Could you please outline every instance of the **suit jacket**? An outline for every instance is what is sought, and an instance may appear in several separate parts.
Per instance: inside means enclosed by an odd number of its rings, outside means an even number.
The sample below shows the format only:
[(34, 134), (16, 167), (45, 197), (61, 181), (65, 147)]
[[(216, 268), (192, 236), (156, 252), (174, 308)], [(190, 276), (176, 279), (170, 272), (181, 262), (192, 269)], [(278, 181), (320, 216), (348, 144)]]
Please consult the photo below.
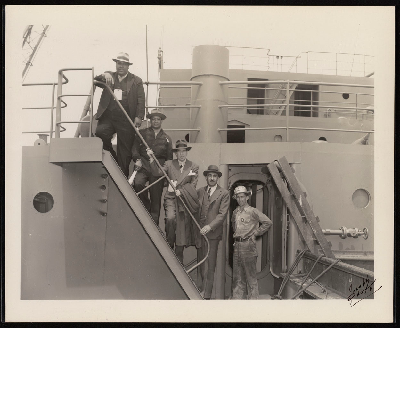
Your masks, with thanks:
[[(129, 72), (128, 71), (127, 78), (127, 94), (129, 109), (129, 116), (132, 120), (134, 122), (135, 117), (144, 118), (145, 110), (145, 96), (142, 79)], [(104, 112), (108, 107), (112, 97), (107, 89), (103, 89), (98, 108), (96, 119), (100, 119)], [(114, 80), (118, 79), (117, 72), (109, 72), (112, 76)], [(105, 81), (101, 74), (93, 79), (100, 81)], [(112, 85), (111, 89), (114, 90), (114, 85)]]
[[(188, 176), (188, 175), (192, 169), (197, 168), (198, 170), (198, 165), (191, 161), (186, 159), (185, 165), (182, 173), (180, 173), (180, 169), (178, 159), (172, 160), (167, 160), (163, 168), (166, 173), (171, 180), (177, 181), (177, 185), (176, 188), (178, 189), (187, 183), (191, 184), (196, 189), (198, 178), (198, 173), (192, 176)], [(167, 191), (166, 196), (173, 195), (171, 196), (175, 197), (175, 192), (171, 193)], [(155, 165), (155, 162), (151, 163)]]
[[(187, 159), (182, 174), (180, 171), (178, 159), (167, 160), (163, 168), (171, 180), (177, 181), (176, 189), (181, 189), (182, 196), (185, 201), (188, 208), (194, 211), (193, 206), (196, 207), (196, 202), (198, 209), (198, 204), (196, 188), (198, 177), (198, 172), (194, 175), (189, 175), (191, 169), (198, 168), (198, 165)], [(197, 228), (187, 212), (181, 201), (176, 198), (175, 192), (169, 192), (167, 191), (164, 196), (164, 200), (176, 202), (176, 244), (187, 246), (195, 245), (199, 248), (201, 243)], [(194, 217), (197, 218), (198, 213), (193, 213)], [(191, 200), (185, 195), (192, 196)], [(193, 204), (189, 204), (189, 201), (193, 201)], [(155, 165), (154, 161), (151, 165)]]
[(228, 190), (224, 189), (218, 185), (211, 197), (208, 206), (204, 204), (207, 197), (207, 186), (198, 189), (197, 192), (200, 204), (200, 218), (203, 213), (202, 211), (203, 207), (208, 207), (205, 211), (206, 216), (206, 220), (200, 220), (200, 226), (203, 227), (208, 224), (211, 228), (211, 231), (206, 235), (210, 239), (222, 239), (223, 223), (226, 219), (230, 203), (230, 198)]
[[(156, 158), (157, 158), (161, 165), (164, 165), (166, 160), (173, 160), (172, 143), (172, 139), (161, 129), (155, 138), (154, 131), (152, 127), (148, 127), (150, 128), (141, 129), (140, 132), (147, 144), (153, 151)], [(150, 167), (149, 158), (146, 152), (146, 147), (141, 140), (138, 135), (136, 135), (134, 143), (132, 150), (132, 156), (133, 162), (141, 158), (143, 169), (152, 174), (155, 176), (161, 176), (163, 175), (161, 171), (155, 175), (153, 173), (153, 171)]]

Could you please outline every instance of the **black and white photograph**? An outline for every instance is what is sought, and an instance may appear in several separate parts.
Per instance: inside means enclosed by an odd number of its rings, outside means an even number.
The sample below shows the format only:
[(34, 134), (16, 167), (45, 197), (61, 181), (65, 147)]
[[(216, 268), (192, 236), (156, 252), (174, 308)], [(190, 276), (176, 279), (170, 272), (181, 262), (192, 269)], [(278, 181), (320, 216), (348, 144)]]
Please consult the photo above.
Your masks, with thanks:
[(6, 321), (20, 322), (393, 322), (393, 264), (394, 7), (98, 6), (6, 6), (6, 124)]

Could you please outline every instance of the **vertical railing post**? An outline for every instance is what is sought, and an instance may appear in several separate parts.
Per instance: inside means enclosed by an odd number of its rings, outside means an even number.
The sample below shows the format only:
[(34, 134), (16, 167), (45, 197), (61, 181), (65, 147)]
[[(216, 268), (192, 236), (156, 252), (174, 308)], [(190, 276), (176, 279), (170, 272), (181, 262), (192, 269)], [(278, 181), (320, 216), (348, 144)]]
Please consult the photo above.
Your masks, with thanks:
[(290, 83), (289, 79), (287, 82), (286, 95), (286, 140), (288, 143), (289, 139), (289, 81)]
[(356, 92), (356, 118), (357, 120), (358, 110), (358, 95)]
[(335, 53), (335, 65), (336, 77), (338, 75), (337, 66), (337, 53)]
[(311, 94), (311, 110), (310, 117), (313, 117), (313, 112), (314, 110), (312, 106), (313, 106), (313, 90), (310, 90)]
[(364, 59), (364, 72), (363, 76), (365, 77), (365, 53), (363, 57)]
[(89, 130), (89, 137), (92, 137), (92, 129), (93, 111), (93, 106), (94, 88), (94, 68), (92, 68), (92, 73), (91, 90), (90, 94), (91, 98), (90, 110), (89, 117), (90, 115)]
[(52, 95), (51, 112), (51, 120), (50, 131), (49, 142), (51, 141), (53, 133), (54, 125), (53, 127), (54, 119), (54, 101), (55, 87), (55, 83), (53, 83), (52, 88)]
[(307, 75), (308, 73), (308, 52), (306, 53), (307, 55), (307, 60), (305, 61), (307, 61), (306, 65), (307, 69)]
[(59, 71), (58, 76), (57, 96), (56, 116), (56, 120), (55, 135), (56, 138), (60, 138), (60, 126), (59, 122), (61, 121), (61, 103), (62, 87), (62, 71)]

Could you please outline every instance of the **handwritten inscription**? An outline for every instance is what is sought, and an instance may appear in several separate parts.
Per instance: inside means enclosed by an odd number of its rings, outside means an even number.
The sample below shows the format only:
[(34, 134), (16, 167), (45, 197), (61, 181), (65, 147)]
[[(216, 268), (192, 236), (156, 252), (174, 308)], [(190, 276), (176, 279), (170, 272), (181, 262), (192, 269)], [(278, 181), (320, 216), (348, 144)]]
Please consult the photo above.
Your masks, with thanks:
[(376, 279), (372, 281), (371, 279), (367, 278), (363, 278), (363, 283), (354, 288), (352, 284), (350, 284), (349, 291), (351, 292), (349, 296), (348, 297), (348, 301), (350, 301), (350, 306), (352, 307), (358, 303), (362, 300), (369, 297), (370, 296), (380, 290), (382, 286), (381, 286), (373, 292), (373, 286), (376, 280)]

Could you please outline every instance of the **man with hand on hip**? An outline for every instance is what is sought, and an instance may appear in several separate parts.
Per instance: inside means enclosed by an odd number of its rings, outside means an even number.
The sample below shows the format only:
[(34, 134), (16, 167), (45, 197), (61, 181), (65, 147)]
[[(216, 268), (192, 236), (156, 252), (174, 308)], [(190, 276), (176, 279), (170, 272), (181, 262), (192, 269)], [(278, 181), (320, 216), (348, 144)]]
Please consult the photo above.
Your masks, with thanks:
[[(130, 65), (128, 53), (120, 52), (114, 60), (116, 64), (116, 72), (106, 72), (94, 78), (97, 81), (105, 82), (113, 91), (117, 101), (105, 87), (103, 89), (96, 116), (98, 123), (96, 130), (96, 136), (101, 138), (103, 142), (103, 149), (109, 151), (117, 162), (125, 176), (128, 177), (129, 170), (129, 166), (132, 156), (131, 152), (136, 132), (117, 103), (121, 105), (134, 123), (136, 127), (140, 127), (145, 113), (145, 96), (142, 79), (128, 71)], [(111, 141), (114, 133), (117, 133), (117, 155), (113, 149)]]
[[(210, 299), (212, 293), (217, 257), (218, 247), (222, 238), (223, 230), (223, 224), (226, 218), (229, 209), (230, 199), (229, 192), (218, 185), (218, 181), (222, 174), (217, 166), (211, 164), (207, 170), (203, 172), (207, 182), (207, 186), (198, 189), (197, 192), (200, 204), (200, 225), (201, 229), (200, 234), (208, 237), (210, 249), (208, 259), (198, 267), (198, 286), (205, 299)], [(197, 262), (201, 261), (206, 256), (207, 246), (206, 241), (202, 237), (201, 245), (197, 253)]]
[(248, 203), (251, 193), (243, 186), (239, 186), (235, 188), (233, 197), (238, 202), (238, 206), (234, 211), (232, 217), (232, 222), (234, 233), (233, 276), (232, 299), (243, 299), (247, 291), (247, 299), (259, 299), (258, 284), (256, 274), (257, 255), (256, 242), (256, 237), (263, 235), (272, 225), (272, 221), (265, 215), (256, 208), (251, 207)]

